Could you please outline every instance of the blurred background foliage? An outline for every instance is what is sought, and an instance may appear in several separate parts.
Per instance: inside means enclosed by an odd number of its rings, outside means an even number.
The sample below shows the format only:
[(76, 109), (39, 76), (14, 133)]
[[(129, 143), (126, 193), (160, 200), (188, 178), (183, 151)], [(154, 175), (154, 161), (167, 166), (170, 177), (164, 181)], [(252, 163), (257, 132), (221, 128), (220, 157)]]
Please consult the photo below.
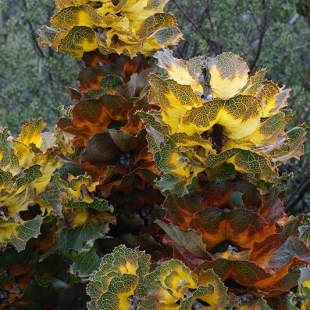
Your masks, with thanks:
[[(170, 0), (165, 10), (172, 12), (177, 17), (180, 29), (184, 32), (184, 39), (175, 50), (174, 55), (179, 58), (187, 59), (199, 55), (207, 55), (212, 57), (225, 51), (230, 51), (241, 56), (249, 65), (252, 73), (264, 67), (268, 70), (268, 78), (277, 82), (279, 86), (285, 86), (292, 89), (289, 105), (294, 109), (294, 125), (305, 122), (310, 126), (310, 1), (308, 0)], [(52, 0), (0, 0), (0, 125), (8, 127), (13, 135), (19, 132), (21, 125), (33, 118), (43, 117), (48, 129), (52, 129), (60, 115), (59, 106), (69, 107), (72, 103), (64, 86), (77, 87), (76, 77), (79, 64), (66, 54), (57, 53), (50, 48), (39, 46), (37, 42), (37, 30), (42, 24), (47, 24), (54, 11), (55, 6)], [(294, 214), (310, 211), (310, 145), (309, 134), (305, 146), (305, 154), (300, 161), (294, 161), (283, 169), (294, 173), (294, 178), (287, 183), (286, 212)]]
[(54, 2), (49, 0), (6, 0), (0, 2), (0, 124), (9, 128), (13, 135), (19, 132), (22, 124), (34, 118), (43, 117), (44, 121), (48, 124), (47, 128), (52, 129), (60, 115), (59, 106), (70, 104), (69, 95), (64, 86), (78, 86), (75, 81), (78, 69), (76, 61), (65, 54), (57, 52), (51, 48), (39, 46), (37, 42), (37, 29), (43, 24), (48, 24), (50, 17), (54, 14), (55, 6)]

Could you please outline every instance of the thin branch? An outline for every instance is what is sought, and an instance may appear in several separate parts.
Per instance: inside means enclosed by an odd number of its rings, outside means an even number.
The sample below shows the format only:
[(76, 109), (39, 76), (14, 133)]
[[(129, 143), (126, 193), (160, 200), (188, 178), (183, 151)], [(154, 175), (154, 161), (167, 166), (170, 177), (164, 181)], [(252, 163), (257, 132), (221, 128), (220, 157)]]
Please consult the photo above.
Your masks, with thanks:
[[(264, 36), (271, 24), (273, 20), (275, 15), (285, 0), (281, 0), (268, 16), (267, 12), (267, 8), (265, 0), (262, 0), (262, 4), (264, 12), (265, 12), (264, 17), (264, 21), (262, 25), (258, 25), (259, 31), (259, 40), (257, 50), (254, 58), (250, 66), (250, 70), (251, 72), (254, 68), (259, 58), (261, 53)], [(252, 16), (254, 17), (253, 13)]]
[(296, 95), (292, 98), (292, 101), (295, 101), (302, 91), (306, 86), (309, 82), (310, 80), (310, 76), (303, 84)]
[(218, 43), (211, 40), (207, 37), (205, 35), (201, 30), (190, 17), (182, 8), (176, 0), (172, 0), (172, 2), (176, 5), (183, 15), (192, 25), (196, 30), (202, 37), (207, 43), (213, 51), (217, 54), (221, 52), (221, 48), (219, 44)]
[(310, 179), (309, 177), (305, 179), (303, 183), (299, 185), (299, 186), (285, 205), (285, 211), (290, 214), (293, 214), (298, 212), (298, 210), (294, 210), (298, 202), (302, 200), (302, 199), (306, 193), (306, 192), (310, 190)]
[(310, 45), (310, 42), (307, 42), (307, 43), (300, 45), (290, 50), (286, 51), (284, 51), (278, 54), (285, 54), (283, 53), (287, 54), (293, 51), (304, 47), (308, 45)]
[[(37, 41), (36, 35), (36, 31), (35, 31), (33, 26), (28, 17), (26, 20), (26, 21), (30, 29), (30, 36), (32, 40), (34, 49), (40, 58), (45, 58), (45, 55), (43, 51), (39, 45)], [(24, 10), (26, 12), (28, 11), (27, 4), (25, 0), (23, 0)]]
[(242, 53), (244, 54), (245, 50), (245, 47), (249, 37), (251, 30), (253, 21), (253, 17), (252, 17), (250, 22), (249, 25), (245, 38), (243, 46), (243, 49)]

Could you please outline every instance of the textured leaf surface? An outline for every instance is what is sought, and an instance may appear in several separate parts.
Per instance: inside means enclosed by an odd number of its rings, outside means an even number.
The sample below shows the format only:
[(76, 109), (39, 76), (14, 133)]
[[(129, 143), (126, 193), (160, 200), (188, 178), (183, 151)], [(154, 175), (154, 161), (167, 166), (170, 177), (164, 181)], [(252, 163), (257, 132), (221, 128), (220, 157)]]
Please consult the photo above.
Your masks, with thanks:
[[(303, 144), (306, 130), (303, 125), (296, 127), (285, 133), (285, 128), (290, 118), (290, 111), (285, 109), (290, 90), (282, 89), (272, 82), (265, 80), (266, 70), (259, 71), (252, 77), (248, 78), (248, 67), (240, 57), (231, 53), (224, 53), (214, 58), (202, 57), (193, 59), (187, 62), (173, 57), (171, 52), (165, 50), (156, 54), (159, 61), (159, 66), (168, 73), (168, 77), (152, 75), (150, 81), (151, 87), (149, 97), (150, 102), (160, 108), (160, 112), (142, 113), (137, 113), (148, 126), (148, 140), (156, 162), (163, 175), (157, 184), (163, 189), (182, 196), (191, 192), (193, 178), (199, 171), (201, 177), (206, 177), (211, 181), (224, 182), (235, 177), (237, 172), (248, 175), (250, 181), (263, 192), (269, 192), (273, 184), (277, 185), (283, 180), (288, 179), (287, 175), (278, 176), (277, 164), (288, 162), (291, 157), (299, 158), (303, 151)], [(181, 150), (183, 154), (192, 154), (182, 161)], [(185, 165), (200, 168), (187, 169)], [(187, 181), (180, 178), (181, 173), (186, 177)], [(186, 172), (192, 172), (190, 177)], [(182, 163), (177, 164), (178, 158)]]
[(229, 52), (227, 53), (223, 53), (214, 58), (207, 58), (207, 64), (211, 77), (210, 83), (211, 87), (211, 92), (214, 98), (229, 98), (234, 96), (241, 91), (241, 90), (246, 84), (248, 79), (248, 75), (249, 69), (247, 65), (242, 58)]
[(25, 249), (27, 241), (32, 238), (37, 238), (40, 233), (40, 227), (42, 223), (43, 218), (39, 216), (31, 220), (20, 222), (22, 223), (17, 223), (11, 218), (5, 220), (0, 218), (0, 229), (1, 235), (0, 242), (0, 246), (4, 246), (7, 244), (13, 244), (17, 251), (21, 251)]
[(216, 245), (225, 240), (229, 240), (239, 247), (244, 249), (252, 246), (254, 242), (258, 242), (263, 240), (268, 232), (268, 226), (264, 219), (259, 217), (256, 213), (248, 210), (244, 210), (240, 209), (236, 210), (228, 211), (210, 207), (195, 214), (195, 215), (191, 221), (189, 227), (200, 232), (207, 247), (207, 249), (211, 249)]
[[(48, 132), (42, 133), (45, 123), (40, 119), (24, 124), (18, 137), (16, 138), (11, 137), (6, 129), (2, 130), (0, 137), (1, 141), (0, 152), (0, 187), (1, 191), (0, 196), (1, 208), (0, 223), (1, 231), (1, 244), (3, 247), (7, 243), (13, 244), (19, 252), (26, 247), (27, 240), (39, 236), (42, 217), (35, 217), (40, 213), (47, 215), (54, 209), (47, 202), (42, 200), (40, 196), (46, 189), (54, 172), (61, 164), (56, 155), (57, 153), (56, 140), (53, 134)], [(28, 208), (37, 204), (40, 210), (33, 213)], [(25, 213), (25, 217), (20, 216)]]
[(141, 252), (135, 251), (128, 249), (123, 246), (116, 247), (111, 255), (110, 253), (104, 257), (100, 265), (99, 270), (90, 277), (90, 281), (87, 287), (87, 293), (91, 296), (92, 300), (88, 305), (88, 309), (102, 309), (102, 307), (109, 309), (125, 309), (129, 307), (130, 303), (128, 297), (134, 294), (136, 290), (138, 294), (142, 288), (138, 286), (140, 279), (141, 281), (148, 271), (150, 264), (150, 260), (149, 256)]
[(59, 0), (57, 6), (59, 12), (51, 18), (51, 23), (52, 27), (42, 27), (39, 32), (40, 40), (40, 44), (44, 44), (52, 46), (60, 51), (68, 52), (73, 57), (81, 58), (85, 52), (92, 51), (98, 48), (102, 54), (108, 54), (115, 53), (133, 56), (140, 52), (146, 55), (165, 46), (177, 44), (182, 37), (180, 30), (175, 26), (176, 20), (171, 14), (163, 13), (163, 8), (167, 1), (158, 1), (149, 3), (144, 0), (134, 1), (121, 1), (115, 5), (111, 1), (107, 1), (98, 8), (95, 7), (92, 2), (82, 1), (60, 3)]

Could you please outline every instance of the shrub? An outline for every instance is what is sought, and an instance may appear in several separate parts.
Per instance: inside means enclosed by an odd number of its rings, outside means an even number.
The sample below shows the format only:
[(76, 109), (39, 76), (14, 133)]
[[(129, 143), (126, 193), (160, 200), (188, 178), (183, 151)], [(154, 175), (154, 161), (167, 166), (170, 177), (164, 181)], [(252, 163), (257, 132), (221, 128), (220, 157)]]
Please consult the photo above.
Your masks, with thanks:
[[(63, 112), (53, 133), (43, 132), (43, 120), (34, 120), (24, 126), (18, 138), (9, 137), (4, 129), (1, 140), (1, 223), (1, 293), (3, 307), (23, 309), (85, 308), (96, 309), (293, 309), (308, 307), (309, 285), (309, 220), (307, 216), (289, 217), (285, 214), (279, 184), (291, 176), (279, 172), (278, 166), (302, 155), (305, 136), (305, 125), (285, 130), (292, 117), (292, 111), (286, 107), (289, 91), (265, 79), (266, 70), (261, 70), (249, 77), (247, 65), (242, 58), (232, 53), (223, 53), (213, 58), (201, 56), (188, 60), (174, 58), (166, 47), (177, 43), (182, 36), (172, 15), (162, 12), (167, 1), (126, 0), (116, 1), (91, 1), (57, 0), (58, 13), (51, 18), (51, 27), (44, 26), (39, 30), (40, 42), (81, 59), (83, 64), (78, 75), (79, 89), (69, 88), (75, 106)], [(158, 70), (166, 74), (161, 76), (151, 65), (152, 57), (158, 59)]]

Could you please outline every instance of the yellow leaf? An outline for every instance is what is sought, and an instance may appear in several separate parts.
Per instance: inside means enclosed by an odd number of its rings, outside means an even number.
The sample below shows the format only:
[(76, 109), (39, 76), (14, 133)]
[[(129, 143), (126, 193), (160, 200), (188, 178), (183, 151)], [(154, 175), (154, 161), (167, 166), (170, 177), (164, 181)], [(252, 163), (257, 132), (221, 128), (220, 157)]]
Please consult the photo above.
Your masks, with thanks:
[(0, 202), (7, 207), (8, 211), (8, 216), (15, 217), (19, 214), (20, 210), (21, 211), (27, 210), (29, 205), (33, 202), (32, 193), (29, 186), (27, 188), (20, 192), (13, 192), (13, 194), (5, 196), (0, 197)]
[(33, 182), (32, 186), (36, 191), (37, 194), (43, 193), (45, 191), (46, 187), (49, 183), (52, 176), (52, 175), (57, 168), (63, 164), (53, 155), (54, 154), (48, 153), (46, 154), (37, 154), (33, 160), (33, 164), (38, 164), (42, 167), (40, 169), (42, 176), (38, 178)]
[(0, 244), (3, 244), (7, 242), (11, 239), (12, 236), (16, 234), (16, 229), (20, 224), (9, 220), (5, 221), (2, 219), (0, 223)]
[(227, 100), (216, 99), (205, 102), (202, 107), (193, 109), (187, 112), (178, 126), (178, 131), (187, 133), (189, 136), (196, 132), (200, 134), (212, 128), (216, 124), (223, 126), (226, 136), (232, 139), (241, 139), (254, 132), (260, 123), (260, 101), (252, 96), (245, 96), (239, 95)]
[(211, 87), (211, 91), (213, 98), (221, 98), (225, 99), (230, 98), (234, 96), (239, 93), (246, 84), (248, 79), (248, 75), (249, 69), (247, 65), (242, 58), (236, 55), (229, 52), (227, 53), (223, 53), (214, 58), (207, 58), (207, 63), (208, 69), (211, 75), (211, 79), (210, 81)]
[(203, 103), (201, 99), (198, 95), (194, 93), (190, 86), (184, 85), (180, 85), (174, 81), (170, 80), (154, 75), (152, 75), (150, 81), (152, 88), (149, 96), (150, 102), (159, 105), (161, 109), (162, 117), (164, 122), (169, 125), (171, 129), (171, 133), (186, 132), (186, 131), (179, 130), (180, 121), (184, 116), (188, 110), (190, 110), (194, 107), (200, 107)]
[(12, 149), (16, 157), (18, 158), (20, 168), (21, 167), (29, 167), (35, 155), (35, 154), (29, 145), (25, 145), (25, 144), (20, 142), (16, 140), (13, 140), (12, 143)]
[(34, 144), (37, 148), (40, 148), (42, 144), (42, 139), (41, 135), (42, 131), (46, 124), (44, 123), (42, 119), (32, 121), (23, 125), (20, 134), (18, 138), (18, 141), (26, 145)]
[(138, 267), (138, 265), (137, 264), (133, 264), (133, 262), (127, 261), (126, 260), (125, 264), (119, 266), (120, 273), (123, 274), (131, 274), (135, 275), (137, 271)]
[(190, 74), (188, 66), (188, 62), (182, 59), (177, 59), (172, 56), (172, 51), (164, 48), (164, 51), (159, 51), (153, 56), (158, 59), (158, 66), (164, 69), (168, 74), (168, 76), (179, 84), (184, 85), (190, 85), (195, 92), (203, 93), (203, 88), (198, 80), (198, 76), (194, 77)]
[(97, 40), (94, 32), (91, 28), (83, 26), (74, 26), (67, 34), (67, 35), (62, 37), (61, 41), (58, 47), (58, 50), (64, 52), (68, 52), (72, 57), (81, 58), (85, 52), (94, 51), (97, 47)]
[(78, 176), (77, 178), (70, 174), (69, 174), (68, 178), (69, 184), (69, 186), (67, 190), (70, 195), (76, 200), (80, 200), (89, 203), (93, 202), (93, 198), (91, 197), (89, 193), (95, 191), (97, 186), (98, 182), (92, 182), (91, 177), (83, 176)]

